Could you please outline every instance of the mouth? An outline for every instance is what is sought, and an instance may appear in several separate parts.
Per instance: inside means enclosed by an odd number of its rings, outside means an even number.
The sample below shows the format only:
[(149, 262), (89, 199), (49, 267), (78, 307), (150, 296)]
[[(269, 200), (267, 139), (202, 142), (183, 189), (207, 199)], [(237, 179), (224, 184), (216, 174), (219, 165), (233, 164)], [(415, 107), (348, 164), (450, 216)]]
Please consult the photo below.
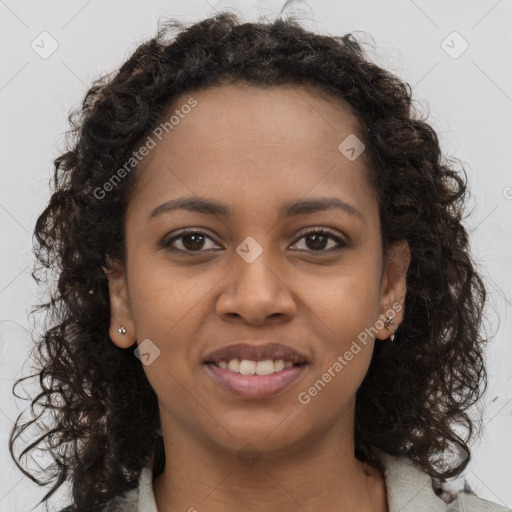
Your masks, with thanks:
[(263, 399), (277, 394), (288, 388), (294, 383), (305, 373), (308, 363), (293, 363), (289, 361), (277, 360), (261, 361), (257, 364), (264, 363), (263, 370), (270, 372), (265, 374), (255, 373), (259, 370), (255, 361), (239, 360), (230, 360), (227, 368), (224, 360), (218, 364), (214, 362), (205, 362), (204, 366), (212, 380), (233, 395), (247, 399)]
[(205, 365), (211, 365), (216, 367), (230, 370), (231, 372), (243, 375), (257, 375), (261, 376), (279, 372), (292, 367), (301, 367), (307, 364), (306, 362), (295, 363), (291, 361), (286, 361), (282, 359), (270, 359), (257, 361), (244, 359), (244, 360), (234, 358), (229, 360), (211, 361), (204, 362)]
[(262, 345), (258, 345), (243, 343), (239, 343), (220, 348), (204, 357), (203, 363), (211, 363), (220, 366), (225, 365), (234, 371), (237, 371), (235, 361), (240, 361), (243, 368), (251, 368), (251, 363), (254, 362), (258, 365), (265, 363), (262, 367), (270, 367), (268, 362), (271, 361), (280, 365), (279, 361), (283, 361), (286, 366), (305, 363), (309, 362), (305, 355), (301, 353), (289, 346), (277, 343), (269, 343)]
[(293, 348), (289, 346), (277, 343), (269, 343), (262, 345), (256, 345), (248, 343), (239, 343), (223, 347), (207, 355), (203, 361), (203, 365), (208, 371), (208, 375), (213, 378), (214, 382), (221, 385), (224, 389), (237, 396), (251, 399), (264, 398), (275, 394), (290, 386), (303, 374), (309, 362), (306, 356)]

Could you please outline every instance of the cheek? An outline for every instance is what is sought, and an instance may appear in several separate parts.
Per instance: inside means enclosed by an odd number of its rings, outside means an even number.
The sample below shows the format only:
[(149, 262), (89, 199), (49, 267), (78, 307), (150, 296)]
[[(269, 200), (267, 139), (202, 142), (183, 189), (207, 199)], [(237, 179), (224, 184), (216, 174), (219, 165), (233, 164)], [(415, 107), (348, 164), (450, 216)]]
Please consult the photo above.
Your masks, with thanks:
[(379, 306), (380, 288), (379, 276), (375, 270), (375, 261), (362, 261), (349, 263), (321, 276), (310, 276), (304, 280), (302, 287), (306, 294), (304, 299), (317, 315), (319, 319), (326, 319), (327, 326), (334, 333), (340, 334), (344, 338), (352, 336), (375, 321)]
[(186, 324), (189, 318), (195, 315), (196, 308), (200, 306), (216, 282), (210, 273), (198, 270), (191, 273), (190, 269), (185, 269), (172, 265), (162, 257), (146, 257), (141, 256), (133, 259), (129, 272), (130, 302), (138, 336), (152, 337), (156, 339), (165, 339), (167, 334), (179, 324)]
[(128, 270), (131, 306), (137, 338), (139, 344), (148, 338), (159, 349), (158, 357), (151, 364), (144, 367), (148, 379), (159, 395), (159, 390), (166, 396), (181, 396), (179, 383), (190, 381), (192, 374), (200, 368), (200, 345), (196, 342), (205, 336), (200, 331), (211, 313), (211, 305), (208, 301), (208, 297), (221, 277), (213, 272), (200, 271), (171, 265), (168, 260), (159, 256), (151, 259), (140, 254), (132, 257), (131, 266)]
[(309, 415), (320, 423), (328, 416), (334, 419), (341, 409), (349, 409), (357, 391), (367, 373), (370, 364), (374, 346), (374, 331), (370, 330), (378, 318), (378, 306), (374, 286), (370, 283), (359, 281), (359, 286), (354, 286), (353, 281), (359, 276), (353, 275), (333, 281), (331, 285), (316, 296), (316, 300), (311, 303), (314, 308), (311, 329), (313, 336), (317, 358), (311, 369), (312, 374), (306, 385), (300, 390), (303, 394), (299, 402), (306, 406)]
[(375, 324), (379, 317), (379, 277), (375, 271), (375, 263), (360, 258), (359, 262), (340, 270), (337, 275), (321, 282), (310, 283), (308, 288), (312, 291), (306, 302), (311, 323), (310, 327), (319, 363), (318, 370), (321, 373), (331, 368), (331, 377), (326, 376), (327, 381), (335, 374), (329, 387), (341, 389), (354, 383), (354, 392), (364, 377), (370, 362), (374, 344)]

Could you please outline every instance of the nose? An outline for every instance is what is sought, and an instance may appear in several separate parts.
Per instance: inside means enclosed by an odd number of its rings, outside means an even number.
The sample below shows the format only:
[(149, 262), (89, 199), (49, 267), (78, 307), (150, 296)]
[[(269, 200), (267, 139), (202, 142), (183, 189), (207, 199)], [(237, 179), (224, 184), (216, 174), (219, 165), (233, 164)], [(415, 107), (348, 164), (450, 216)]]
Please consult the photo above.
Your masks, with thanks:
[(237, 255), (234, 262), (232, 271), (228, 273), (224, 281), (225, 285), (217, 301), (216, 307), (217, 313), (222, 320), (239, 321), (254, 325), (261, 325), (267, 322), (288, 322), (296, 314), (296, 303), (293, 297), (293, 293), (285, 277), (275, 264), (273, 269), (264, 251), (255, 261), (248, 263)]

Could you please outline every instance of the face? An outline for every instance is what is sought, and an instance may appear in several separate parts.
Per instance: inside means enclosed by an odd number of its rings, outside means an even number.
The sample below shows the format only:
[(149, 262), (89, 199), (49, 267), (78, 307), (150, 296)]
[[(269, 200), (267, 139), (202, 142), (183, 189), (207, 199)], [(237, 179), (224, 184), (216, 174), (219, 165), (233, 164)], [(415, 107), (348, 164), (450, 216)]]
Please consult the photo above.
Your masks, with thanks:
[[(264, 88), (230, 85), (181, 96), (168, 114), (180, 110), (179, 122), (158, 141), (136, 170), (140, 178), (129, 204), (125, 221), (127, 260), (109, 275), (112, 322), (109, 334), (116, 345), (125, 348), (145, 342), (145, 373), (158, 397), (163, 430), (186, 433), (220, 449), (235, 452), (249, 442), (268, 454), (299, 446), (335, 425), (338, 430), (351, 433), (356, 392), (367, 372), (375, 342), (389, 337), (401, 322), (409, 252), (405, 243), (389, 254), (383, 265), (378, 203), (367, 179), (364, 155), (351, 160), (339, 148), (341, 142), (356, 131), (357, 119), (348, 106), (337, 99), (326, 100), (309, 88)], [(292, 384), (271, 396), (256, 399), (238, 396), (216, 382), (204, 361), (210, 352), (234, 343), (263, 344), (267, 342), (283, 343), (305, 355), (308, 362)], [(208, 212), (157, 207), (182, 197), (224, 204), (225, 211)], [(320, 199), (337, 200), (342, 207), (299, 209), (301, 202)], [(387, 328), (382, 321), (391, 310), (395, 323)], [(192, 96), (197, 103), (192, 109), (182, 108)], [(319, 378), (326, 384), (310, 391)], [(117, 334), (121, 323), (126, 327), (126, 335)], [(307, 234), (314, 228), (322, 233)]]

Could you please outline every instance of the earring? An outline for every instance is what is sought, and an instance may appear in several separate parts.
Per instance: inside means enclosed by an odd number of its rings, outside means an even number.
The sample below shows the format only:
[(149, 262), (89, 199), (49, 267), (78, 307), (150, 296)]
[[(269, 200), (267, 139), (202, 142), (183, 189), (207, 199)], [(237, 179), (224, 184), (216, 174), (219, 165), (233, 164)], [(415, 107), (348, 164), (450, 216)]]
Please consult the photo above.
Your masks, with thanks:
[[(393, 317), (392, 316), (388, 316), (385, 321), (386, 328), (388, 328), (389, 325), (394, 325)], [(390, 340), (393, 341), (394, 341), (395, 334), (391, 334), (390, 336)]]
[(122, 335), (123, 335), (127, 332), (124, 326), (122, 324), (118, 330), (118, 333)]

